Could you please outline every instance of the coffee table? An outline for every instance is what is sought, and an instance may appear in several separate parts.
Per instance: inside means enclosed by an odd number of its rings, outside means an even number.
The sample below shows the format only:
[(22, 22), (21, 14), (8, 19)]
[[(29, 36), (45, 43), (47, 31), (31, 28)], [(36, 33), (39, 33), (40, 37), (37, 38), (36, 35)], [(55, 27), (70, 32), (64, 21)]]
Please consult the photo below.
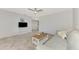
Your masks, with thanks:
[(32, 43), (36, 45), (36, 46), (41, 45), (43, 45), (48, 39), (48, 34), (43, 32), (40, 32), (32, 36)]

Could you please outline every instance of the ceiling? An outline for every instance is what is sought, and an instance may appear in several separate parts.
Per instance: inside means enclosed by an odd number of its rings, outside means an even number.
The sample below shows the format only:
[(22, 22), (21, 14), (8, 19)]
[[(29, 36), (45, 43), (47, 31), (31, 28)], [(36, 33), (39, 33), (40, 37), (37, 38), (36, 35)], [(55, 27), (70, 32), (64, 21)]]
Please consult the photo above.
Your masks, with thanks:
[[(7, 11), (16, 13), (26, 15), (32, 17), (34, 17), (34, 13), (31, 11), (27, 9), (29, 8), (1, 8), (2, 10), (6, 10)], [(38, 16), (41, 16), (53, 14), (63, 11), (67, 10), (71, 10), (71, 8), (39, 8), (43, 10), (44, 11), (39, 12)]]

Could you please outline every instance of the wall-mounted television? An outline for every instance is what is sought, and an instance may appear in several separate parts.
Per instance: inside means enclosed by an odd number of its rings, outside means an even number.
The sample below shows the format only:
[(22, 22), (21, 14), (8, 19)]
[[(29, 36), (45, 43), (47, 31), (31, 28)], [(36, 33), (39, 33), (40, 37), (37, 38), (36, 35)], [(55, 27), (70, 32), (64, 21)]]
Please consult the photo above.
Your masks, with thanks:
[(28, 26), (27, 22), (19, 22), (18, 25), (19, 29), (20, 28), (28, 27)]

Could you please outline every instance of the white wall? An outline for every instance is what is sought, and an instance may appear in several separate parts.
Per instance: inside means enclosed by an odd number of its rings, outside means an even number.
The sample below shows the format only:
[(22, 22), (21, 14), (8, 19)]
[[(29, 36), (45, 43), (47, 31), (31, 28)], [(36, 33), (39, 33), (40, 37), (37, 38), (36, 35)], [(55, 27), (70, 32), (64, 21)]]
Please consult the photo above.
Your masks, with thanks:
[(71, 9), (68, 10), (64, 11), (54, 14), (43, 16), (39, 18), (39, 31), (47, 32), (48, 33), (52, 33), (52, 34), (56, 32), (56, 30), (68, 29), (67, 28), (70, 29), (68, 28), (72, 28), (73, 22), (73, 10)]
[(75, 8), (73, 9), (74, 15), (74, 28), (78, 29), (79, 31), (79, 8)]
[(74, 30), (69, 34), (67, 42), (68, 48), (69, 49), (75, 50), (79, 50), (79, 8), (74, 8), (73, 11), (73, 17), (74, 15), (73, 20), (74, 18), (73, 23), (75, 24), (73, 24), (75, 29), (76, 29), (78, 30)]
[[(31, 19), (30, 18), (26, 16), (13, 13), (1, 10), (0, 11), (0, 38), (1, 38), (14, 35), (19, 34), (21, 34), (26, 33), (31, 31)], [(28, 21), (28, 27), (27, 28), (23, 28), (23, 29), (18, 28), (18, 22), (20, 21), (20, 17), (24, 18), (27, 23)]]

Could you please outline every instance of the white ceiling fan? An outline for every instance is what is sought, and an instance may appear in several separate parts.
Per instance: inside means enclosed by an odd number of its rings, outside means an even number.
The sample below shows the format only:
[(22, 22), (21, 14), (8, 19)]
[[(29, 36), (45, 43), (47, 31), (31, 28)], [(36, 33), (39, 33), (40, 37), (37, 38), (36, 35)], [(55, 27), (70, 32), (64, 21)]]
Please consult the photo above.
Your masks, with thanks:
[(33, 20), (38, 20), (38, 14), (37, 16), (38, 13), (44, 11), (42, 9), (36, 8), (29, 8), (27, 9), (35, 13), (33, 14), (35, 15), (34, 17), (35, 19)]
[(42, 9), (36, 8), (28, 8), (28, 10), (33, 11), (35, 13), (37, 13), (43, 11)]

